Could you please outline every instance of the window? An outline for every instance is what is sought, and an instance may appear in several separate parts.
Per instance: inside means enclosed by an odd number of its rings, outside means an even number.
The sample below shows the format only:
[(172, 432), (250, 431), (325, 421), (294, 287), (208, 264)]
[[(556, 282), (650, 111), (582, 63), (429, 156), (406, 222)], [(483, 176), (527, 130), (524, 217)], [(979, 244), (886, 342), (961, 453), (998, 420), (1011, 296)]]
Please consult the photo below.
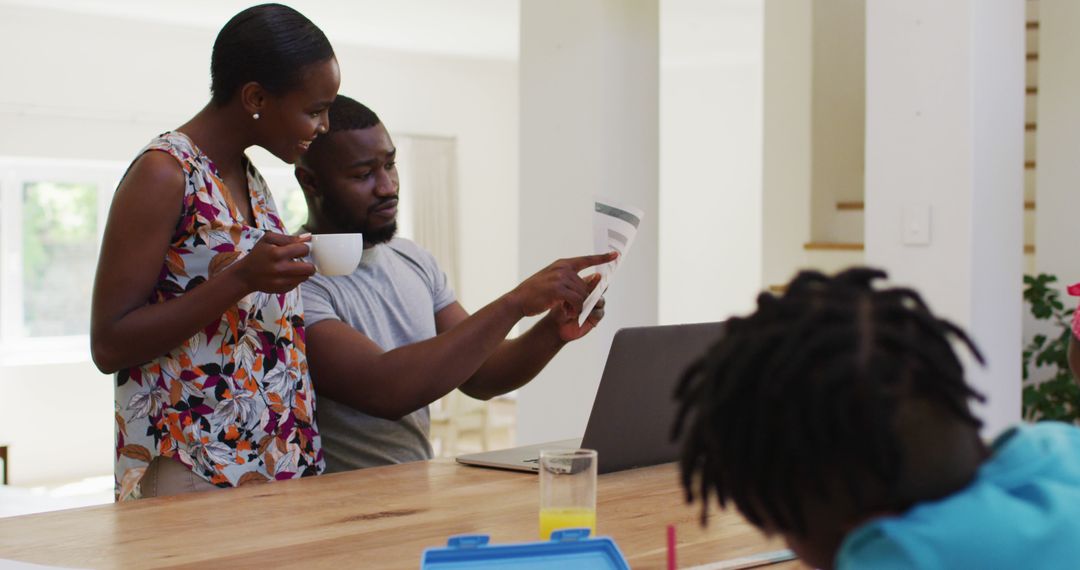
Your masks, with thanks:
[(22, 191), (23, 223), (21, 239), (22, 269), (22, 314), (21, 333), (28, 337), (69, 336), (83, 334), (89, 329), (89, 317), (85, 301), (90, 298), (92, 283), (84, 277), (93, 275), (94, 268), (97, 219), (97, 188), (91, 183), (60, 183), (36, 181), (23, 183)]
[(259, 170), (269, 188), (287, 233), (294, 234), (298, 232), (301, 226), (307, 219), (307, 206), (303, 192), (295, 178), (292, 167), (275, 167), (261, 168)]
[(121, 163), (18, 158), (0, 159), (0, 318), (0, 363), (9, 364), (85, 361), (89, 358), (89, 313), (95, 266), (109, 201), (126, 165)]

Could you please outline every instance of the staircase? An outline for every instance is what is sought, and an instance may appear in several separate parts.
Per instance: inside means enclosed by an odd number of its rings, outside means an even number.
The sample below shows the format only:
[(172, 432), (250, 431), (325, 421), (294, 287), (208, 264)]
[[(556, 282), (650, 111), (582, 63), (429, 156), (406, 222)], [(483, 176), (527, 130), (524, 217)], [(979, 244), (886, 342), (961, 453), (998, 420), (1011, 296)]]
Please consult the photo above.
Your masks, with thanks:
[[(1034, 274), (1034, 247), (1036, 216), (1036, 150), (1039, 41), (1038, 0), (1027, 0), (1026, 43), (1026, 59), (1025, 148), (1024, 167), (1025, 177), (1024, 200), (1024, 244), (1025, 273)], [(859, 199), (835, 202), (836, 215), (833, 222), (832, 235), (845, 236), (846, 239), (835, 241), (812, 241), (804, 244), (807, 266), (829, 273), (864, 263), (864, 245), (863, 240), (865, 203)], [(781, 292), (784, 286), (773, 284), (767, 288), (773, 292)]]

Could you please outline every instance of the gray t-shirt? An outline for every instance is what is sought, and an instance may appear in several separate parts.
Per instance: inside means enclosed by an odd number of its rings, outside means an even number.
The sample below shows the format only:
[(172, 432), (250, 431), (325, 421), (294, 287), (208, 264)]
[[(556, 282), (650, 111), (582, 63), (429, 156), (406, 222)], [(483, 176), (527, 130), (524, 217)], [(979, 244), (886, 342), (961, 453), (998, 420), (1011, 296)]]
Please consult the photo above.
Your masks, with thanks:
[[(306, 327), (310, 328), (323, 320), (332, 319), (340, 320), (364, 334), (386, 351), (436, 337), (435, 313), (454, 302), (455, 296), (446, 276), (429, 253), (407, 239), (396, 238), (391, 241), (365, 250), (360, 265), (349, 275), (327, 277), (317, 274), (301, 285)], [(316, 379), (317, 414), (326, 462), (327, 473), (412, 461), (430, 459), (433, 454), (429, 440), (430, 416), (426, 406), (396, 421), (375, 417), (318, 394)]]

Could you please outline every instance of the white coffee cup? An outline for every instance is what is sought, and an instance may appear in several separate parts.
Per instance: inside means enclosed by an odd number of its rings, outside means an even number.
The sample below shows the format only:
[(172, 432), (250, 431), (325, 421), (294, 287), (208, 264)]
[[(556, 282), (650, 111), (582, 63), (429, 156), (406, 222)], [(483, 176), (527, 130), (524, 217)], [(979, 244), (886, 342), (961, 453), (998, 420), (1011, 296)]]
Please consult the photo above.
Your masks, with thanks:
[(343, 233), (339, 234), (313, 234), (309, 243), (311, 258), (319, 273), (328, 276), (344, 275), (352, 273), (360, 263), (363, 252), (363, 241), (361, 233)]

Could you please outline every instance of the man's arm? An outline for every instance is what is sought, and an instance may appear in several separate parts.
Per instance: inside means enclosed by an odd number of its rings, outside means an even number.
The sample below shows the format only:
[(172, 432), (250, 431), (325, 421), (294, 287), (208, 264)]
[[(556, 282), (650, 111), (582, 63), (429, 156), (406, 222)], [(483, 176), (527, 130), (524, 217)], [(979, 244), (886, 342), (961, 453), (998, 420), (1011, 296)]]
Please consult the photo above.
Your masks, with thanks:
[[(461, 391), (473, 398), (486, 400), (521, 387), (533, 379), (568, 342), (581, 338), (598, 325), (604, 314), (605, 300), (601, 298), (584, 324), (579, 327), (576, 316), (571, 315), (562, 307), (555, 307), (524, 334), (514, 339), (504, 341), (467, 382), (460, 386)], [(437, 327), (446, 326), (463, 320), (469, 316), (459, 304), (455, 303), (439, 312), (436, 322)], [(598, 276), (589, 282), (590, 289), (598, 284)]]
[(557, 261), (528, 279), (513, 290), (434, 338), (385, 352), (366, 336), (341, 321), (327, 320), (318, 322), (307, 329), (307, 353), (311, 373), (317, 392), (368, 414), (388, 419), (397, 419), (436, 400), (467, 381), (503, 342), (510, 329), (524, 316), (535, 315), (556, 307), (571, 313), (580, 311), (589, 287), (576, 273), (590, 266), (613, 261), (612, 255), (595, 255)]
[(513, 298), (505, 296), (485, 307), (470, 319), (447, 333), (425, 341), (385, 351), (366, 336), (342, 321), (326, 319), (315, 324), (307, 330), (307, 348), (310, 370), (317, 392), (373, 416), (395, 420), (436, 400), (457, 387), (467, 379), (499, 345), (522, 314)]

